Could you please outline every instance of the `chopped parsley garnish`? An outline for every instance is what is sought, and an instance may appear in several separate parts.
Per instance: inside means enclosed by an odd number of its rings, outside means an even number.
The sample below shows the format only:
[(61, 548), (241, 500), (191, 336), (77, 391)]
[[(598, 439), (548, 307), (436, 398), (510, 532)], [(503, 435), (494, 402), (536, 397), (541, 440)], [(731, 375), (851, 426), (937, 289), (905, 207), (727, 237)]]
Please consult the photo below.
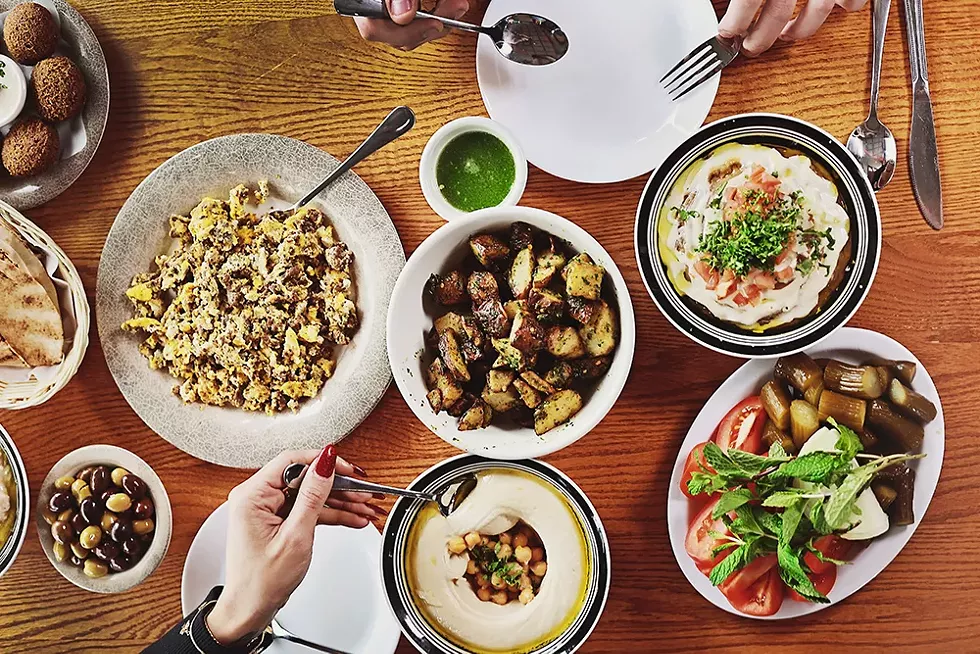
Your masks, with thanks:
[(695, 210), (687, 210), (680, 207), (674, 207), (670, 209), (671, 214), (676, 217), (678, 223), (682, 225), (686, 223), (687, 220), (692, 218), (697, 219), (701, 219), (701, 213)]
[(750, 191), (747, 197), (751, 205), (747, 210), (738, 213), (730, 220), (720, 220), (713, 223), (706, 234), (702, 235), (695, 252), (703, 254), (706, 261), (711, 267), (719, 271), (730, 270), (737, 276), (745, 276), (753, 269), (773, 271), (776, 257), (785, 250), (791, 234), (796, 231), (801, 213), (800, 207), (784, 198), (778, 199), (762, 208), (759, 198), (748, 197), (754, 192)]
[(716, 197), (709, 202), (708, 207), (715, 210), (720, 210), (722, 205), (723, 198), (723, 194), (719, 193)]

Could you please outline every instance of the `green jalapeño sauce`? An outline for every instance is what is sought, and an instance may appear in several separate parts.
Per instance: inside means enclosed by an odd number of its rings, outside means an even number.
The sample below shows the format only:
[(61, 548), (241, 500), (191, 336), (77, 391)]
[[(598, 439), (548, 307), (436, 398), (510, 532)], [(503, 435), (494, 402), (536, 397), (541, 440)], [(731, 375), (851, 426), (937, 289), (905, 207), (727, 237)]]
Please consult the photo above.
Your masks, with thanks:
[(500, 205), (510, 192), (516, 178), (516, 167), (513, 155), (505, 143), (494, 135), (481, 131), (471, 131), (453, 138), (440, 153), (436, 169), (436, 179), (441, 193), (454, 208), (467, 213)]

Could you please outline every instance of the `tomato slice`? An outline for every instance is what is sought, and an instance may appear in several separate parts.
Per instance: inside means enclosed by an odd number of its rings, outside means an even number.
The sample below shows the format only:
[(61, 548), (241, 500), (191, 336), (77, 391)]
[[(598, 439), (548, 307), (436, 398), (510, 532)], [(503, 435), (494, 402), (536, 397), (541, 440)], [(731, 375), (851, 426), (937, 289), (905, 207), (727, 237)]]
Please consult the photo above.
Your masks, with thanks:
[[(814, 541), (813, 545), (818, 550), (826, 557), (838, 560), (849, 560), (851, 546), (851, 542), (845, 540), (834, 535), (828, 535), (820, 538)], [(815, 574), (823, 574), (837, 567), (833, 563), (820, 560), (814, 553), (807, 551), (803, 559), (808, 568)]]
[(680, 484), (682, 492), (687, 496), (693, 498), (688, 489), (688, 484), (692, 477), (692, 472), (702, 472), (699, 462), (703, 462), (705, 466), (709, 471), (714, 472), (714, 470), (704, 461), (703, 450), (707, 443), (701, 443), (693, 448), (686, 461)]
[(712, 555), (712, 551), (720, 542), (709, 533), (713, 531), (723, 534), (730, 535), (730, 531), (721, 518), (717, 519), (712, 518), (711, 514), (720, 499), (716, 499), (707, 504), (698, 514), (691, 523), (685, 541), (685, 548), (698, 567), (704, 574), (708, 574), (713, 567), (730, 553), (733, 547), (719, 552), (717, 556)]
[(738, 449), (757, 454), (762, 451), (762, 435), (765, 424), (765, 412), (760, 396), (753, 396), (744, 400), (732, 409), (721, 422), (714, 437), (718, 446), (724, 450), (731, 449)]
[(785, 586), (779, 576), (777, 569), (773, 568), (761, 576), (753, 584), (743, 591), (730, 591), (726, 594), (726, 598), (736, 610), (749, 615), (758, 616), (769, 616), (775, 614), (780, 608), (784, 598)]
[[(837, 576), (837, 566), (831, 564), (830, 568), (825, 572), (820, 574), (809, 574), (808, 576), (814, 585), (817, 591), (826, 596), (831, 591), (835, 584)], [(809, 601), (791, 588), (788, 588), (789, 597), (795, 601), (804, 602)]]
[(727, 596), (735, 595), (740, 596), (744, 594), (764, 576), (776, 567), (778, 557), (774, 554), (757, 558), (740, 570), (734, 573), (719, 586), (720, 591)]

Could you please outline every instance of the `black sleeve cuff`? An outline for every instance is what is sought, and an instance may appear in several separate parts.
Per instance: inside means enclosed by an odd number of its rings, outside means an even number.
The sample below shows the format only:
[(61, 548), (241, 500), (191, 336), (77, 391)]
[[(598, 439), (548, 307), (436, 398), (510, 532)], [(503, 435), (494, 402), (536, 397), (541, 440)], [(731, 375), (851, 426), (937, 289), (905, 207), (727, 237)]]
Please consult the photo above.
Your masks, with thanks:
[(219, 586), (212, 589), (205, 601), (165, 635), (161, 640), (144, 649), (144, 654), (255, 654), (266, 649), (273, 640), (270, 634), (264, 633), (245, 639), (245, 641), (224, 646), (215, 641), (206, 624), (206, 618), (214, 606), (223, 589)]

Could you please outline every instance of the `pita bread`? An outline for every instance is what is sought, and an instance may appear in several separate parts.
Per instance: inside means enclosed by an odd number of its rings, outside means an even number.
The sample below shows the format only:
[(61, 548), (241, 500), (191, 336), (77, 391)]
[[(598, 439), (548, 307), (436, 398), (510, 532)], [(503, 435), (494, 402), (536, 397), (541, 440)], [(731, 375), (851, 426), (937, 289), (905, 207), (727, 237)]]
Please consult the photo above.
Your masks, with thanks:
[(18, 255), (32, 277), (40, 283), (56, 306), (60, 306), (56, 290), (43, 264), (15, 230), (9, 226), (6, 221), (0, 218), (0, 247), (8, 246), (12, 251)]
[(41, 283), (28, 272), (26, 265), (10, 246), (4, 247), (0, 244), (0, 335), (14, 352), (21, 356), (30, 367), (55, 365), (63, 359), (64, 337), (63, 326), (58, 306)]
[(26, 368), (30, 367), (10, 346), (7, 342), (0, 339), (0, 367)]

